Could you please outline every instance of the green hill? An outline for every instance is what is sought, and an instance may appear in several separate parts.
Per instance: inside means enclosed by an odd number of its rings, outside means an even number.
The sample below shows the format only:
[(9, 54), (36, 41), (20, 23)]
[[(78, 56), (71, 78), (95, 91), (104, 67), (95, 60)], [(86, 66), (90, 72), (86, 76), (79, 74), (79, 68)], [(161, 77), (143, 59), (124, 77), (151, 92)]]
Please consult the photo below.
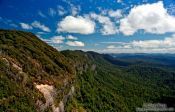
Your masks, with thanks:
[(167, 106), (174, 106), (175, 96), (174, 97), (175, 89), (175, 71), (174, 69), (156, 65), (144, 62), (144, 64), (136, 63), (130, 63), (132, 60), (127, 61), (111, 59), (105, 55), (93, 52), (73, 51), (63, 51), (59, 52), (39, 39), (31, 33), (19, 31), (0, 30), (0, 111), (23, 111), (54, 111), (68, 111), (66, 112), (75, 111), (82, 112), (86, 111), (99, 112), (107, 111), (116, 112), (134, 112), (137, 107), (141, 107), (145, 103), (164, 103), (169, 105)]
[(75, 75), (74, 68), (72, 68), (70, 60), (63, 55), (55, 49), (51, 47), (39, 39), (34, 35), (30, 33), (19, 31), (14, 31), (0, 30), (0, 79), (1, 77), (0, 86), (0, 111), (34, 111), (38, 108), (36, 105), (36, 101), (41, 99), (45, 102), (42, 94), (36, 89), (35, 84), (44, 84), (53, 85), (58, 91), (61, 87), (65, 90), (56, 95), (55, 102), (59, 103), (63, 96), (68, 93), (70, 86), (65, 86), (65, 82), (67, 84), (72, 83)]

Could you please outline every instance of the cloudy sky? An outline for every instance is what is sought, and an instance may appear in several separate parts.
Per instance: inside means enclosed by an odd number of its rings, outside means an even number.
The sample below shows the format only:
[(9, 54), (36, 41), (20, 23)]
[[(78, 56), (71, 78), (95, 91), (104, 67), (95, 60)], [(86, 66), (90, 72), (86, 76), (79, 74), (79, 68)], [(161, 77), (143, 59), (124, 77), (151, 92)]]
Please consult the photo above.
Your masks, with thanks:
[(175, 0), (0, 0), (0, 29), (15, 29), (27, 31), (32, 32), (44, 41), (51, 45), (57, 49), (62, 50), (68, 49), (75, 50), (75, 49), (89, 51), (94, 51), (102, 53), (175, 53)]

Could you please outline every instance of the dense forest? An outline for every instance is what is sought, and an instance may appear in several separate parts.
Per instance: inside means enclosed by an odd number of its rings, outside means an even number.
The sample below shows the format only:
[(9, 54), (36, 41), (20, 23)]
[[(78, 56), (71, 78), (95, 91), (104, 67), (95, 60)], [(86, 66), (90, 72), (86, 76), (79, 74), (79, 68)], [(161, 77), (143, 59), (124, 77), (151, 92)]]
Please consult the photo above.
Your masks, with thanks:
[[(31, 33), (27, 32), (17, 31), (0, 30), (0, 111), (10, 111), (14, 112), (19, 111), (39, 111), (40, 107), (35, 103), (38, 101), (47, 102), (43, 95), (35, 86), (35, 84), (44, 84), (51, 85), (55, 88), (56, 94), (54, 97), (54, 104), (59, 106), (59, 102), (70, 92), (71, 87), (75, 87), (75, 91), (72, 96), (68, 98), (64, 104), (64, 111), (70, 112), (72, 111), (85, 112), (83, 111), (92, 112), (101, 112), (105, 111), (116, 112), (134, 112), (137, 107), (141, 107), (145, 103), (164, 103), (171, 107), (175, 107), (175, 67), (173, 66), (174, 56), (166, 54), (162, 55), (159, 54), (155, 55), (146, 54), (134, 55), (101, 54), (94, 52), (72, 51), (68, 50), (60, 52), (45, 43)], [(53, 111), (51, 106), (47, 106), (43, 111)]]
[[(69, 51), (63, 51), (63, 54), (66, 54), (67, 57), (75, 58), (76, 55), (84, 55), (83, 59), (89, 59), (88, 63), (89, 62), (94, 63), (87, 67), (87, 71), (80, 73), (82, 74), (77, 74), (76, 93), (75, 97), (72, 98), (68, 104), (68, 111), (78, 108), (81, 110), (96, 111), (117, 111), (122, 112), (131, 111), (135, 111), (136, 107), (141, 107), (145, 103), (162, 103), (166, 104), (171, 107), (171, 106), (175, 106), (175, 95), (174, 97), (175, 89), (175, 72), (173, 68), (164, 67), (162, 64), (154, 63), (150, 64), (145, 61), (141, 63), (140, 62), (132, 64), (125, 64), (130, 62), (128, 61), (132, 61), (137, 62), (133, 58), (127, 61), (123, 61), (118, 58), (114, 58), (113, 56), (104, 54), (99, 54), (92, 52), (72, 51), (72, 53)], [(107, 59), (111, 59), (113, 63)], [(79, 58), (74, 60), (80, 60)], [(126, 63), (123, 65), (120, 63)], [(95, 69), (93, 68), (95, 64)]]

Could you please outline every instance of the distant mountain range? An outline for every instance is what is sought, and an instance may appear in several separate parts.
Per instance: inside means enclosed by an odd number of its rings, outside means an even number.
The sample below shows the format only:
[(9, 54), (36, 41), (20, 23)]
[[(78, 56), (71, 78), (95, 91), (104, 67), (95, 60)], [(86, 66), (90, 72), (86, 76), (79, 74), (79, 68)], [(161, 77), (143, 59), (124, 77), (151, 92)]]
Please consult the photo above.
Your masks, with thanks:
[(175, 54), (149, 54), (139, 53), (141, 54), (135, 53), (137, 54), (107, 54), (106, 53), (105, 58), (110, 61), (110, 59), (112, 63), (115, 63), (115, 61), (120, 61), (124, 62), (128, 64), (145, 63), (149, 63), (156, 64), (164, 66), (175, 67)]

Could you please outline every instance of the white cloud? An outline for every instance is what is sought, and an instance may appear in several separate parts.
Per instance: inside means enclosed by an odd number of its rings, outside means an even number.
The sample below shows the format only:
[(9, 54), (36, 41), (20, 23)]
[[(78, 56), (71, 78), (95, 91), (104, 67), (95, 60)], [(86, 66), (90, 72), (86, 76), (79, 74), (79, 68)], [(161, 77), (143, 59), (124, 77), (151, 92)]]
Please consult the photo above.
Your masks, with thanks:
[(152, 48), (150, 49), (155, 48), (170, 48), (175, 47), (175, 35), (171, 36), (173, 37), (168, 37), (162, 40), (151, 40), (137, 41), (133, 41), (131, 44), (130, 42), (131, 46), (135, 47), (144, 48)]
[(114, 45), (110, 45), (106, 47), (109, 49), (113, 49), (116, 48)]
[(44, 14), (40, 11), (38, 11), (38, 15), (44, 18), (46, 18), (46, 15)]
[(101, 23), (103, 28), (100, 30), (103, 35), (109, 35), (116, 34), (118, 31), (115, 25), (110, 19), (110, 18), (105, 16), (94, 14), (96, 13), (92, 13), (91, 12), (90, 17), (96, 20), (100, 23)]
[(81, 16), (76, 17), (70, 16), (66, 16), (62, 21), (58, 23), (57, 33), (58, 32), (63, 32), (76, 33), (85, 34), (89, 34), (94, 33), (95, 27), (95, 23), (88, 18), (85, 18)]
[(55, 16), (56, 15), (56, 11), (52, 8), (51, 9), (50, 7), (48, 12), (50, 16)]
[(74, 36), (70, 35), (69, 36), (68, 34), (67, 39), (72, 40), (77, 40), (78, 38)]
[(122, 10), (118, 9), (119, 10), (109, 10), (108, 13), (110, 17), (121, 18), (122, 16)]
[(73, 46), (82, 47), (86, 45), (82, 42), (80, 41), (69, 41), (65, 43), (68, 44), (66, 45)]
[(57, 7), (58, 11), (58, 15), (62, 16), (66, 14), (67, 13), (64, 8), (65, 7), (59, 6)]
[(64, 42), (65, 38), (66, 37), (60, 36), (55, 36), (50, 39), (50, 43), (54, 43), (59, 44)]
[[(108, 42), (107, 44), (117, 44), (114, 46), (115, 45), (111, 45), (107, 46), (106, 52), (110, 52), (127, 53), (175, 53), (175, 35), (170, 36), (172, 37), (166, 37), (165, 39), (159, 40), (144, 40), (136, 41), (136, 40), (129, 42), (115, 42), (117, 43), (111, 42), (112, 43)], [(104, 43), (106, 43), (105, 41)]]
[[(71, 35), (69, 35), (65, 37), (64, 37), (60, 35), (56, 36), (54, 36), (49, 39), (40, 38), (42, 39), (42, 40), (50, 44), (51, 45), (55, 46), (54, 47), (58, 45), (56, 44), (60, 44), (64, 43), (65, 39), (69, 40), (64, 44), (66, 44), (70, 46), (81, 46), (81, 47), (86, 45), (84, 43), (80, 41), (76, 41), (78, 38)], [(37, 36), (40, 37), (40, 36), (39, 32)]]
[(26, 23), (20, 23), (20, 24), (23, 29), (26, 29), (29, 30), (34, 28), (30, 25)]
[(146, 4), (134, 7), (135, 8), (132, 8), (128, 16), (122, 19), (121, 20), (120, 27), (120, 31), (125, 35), (132, 35), (139, 30), (143, 30), (147, 33), (159, 34), (163, 34), (167, 32), (175, 32), (175, 17), (168, 14), (166, 9), (164, 8), (163, 3), (164, 2), (160, 1), (159, 2), (151, 4)]
[(32, 24), (33, 27), (38, 28), (43, 31), (48, 32), (52, 31), (48, 28), (50, 27), (44, 26), (46, 25), (39, 23), (41, 22), (36, 21), (35, 20)]

